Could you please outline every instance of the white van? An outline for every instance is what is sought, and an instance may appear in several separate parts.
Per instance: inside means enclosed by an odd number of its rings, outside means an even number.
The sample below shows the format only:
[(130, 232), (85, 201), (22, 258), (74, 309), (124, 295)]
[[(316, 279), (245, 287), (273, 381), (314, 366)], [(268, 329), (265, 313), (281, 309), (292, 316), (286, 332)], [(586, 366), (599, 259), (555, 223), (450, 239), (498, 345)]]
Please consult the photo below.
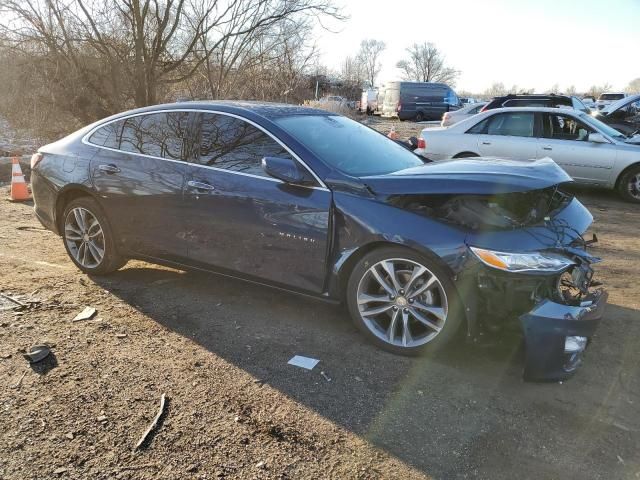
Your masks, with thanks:
[(378, 94), (378, 90), (369, 88), (362, 91), (360, 106), (360, 111), (369, 115), (373, 114), (373, 112), (377, 110)]

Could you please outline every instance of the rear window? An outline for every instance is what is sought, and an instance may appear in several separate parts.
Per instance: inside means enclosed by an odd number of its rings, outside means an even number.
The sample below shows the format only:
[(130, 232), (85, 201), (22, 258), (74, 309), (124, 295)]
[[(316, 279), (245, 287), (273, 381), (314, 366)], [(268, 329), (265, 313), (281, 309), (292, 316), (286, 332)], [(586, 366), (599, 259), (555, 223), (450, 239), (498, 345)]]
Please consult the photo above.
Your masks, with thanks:
[(600, 95), (599, 100), (618, 100), (624, 98), (624, 94), (604, 93)]

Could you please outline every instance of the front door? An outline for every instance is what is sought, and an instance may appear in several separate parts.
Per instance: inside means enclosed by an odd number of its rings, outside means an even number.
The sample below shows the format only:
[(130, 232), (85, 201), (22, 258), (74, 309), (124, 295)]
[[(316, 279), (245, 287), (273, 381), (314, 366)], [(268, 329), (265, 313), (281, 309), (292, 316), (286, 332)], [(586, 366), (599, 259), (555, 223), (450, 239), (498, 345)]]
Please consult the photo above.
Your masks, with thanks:
[(236, 117), (219, 113), (201, 113), (196, 122), (200, 147), (189, 169), (185, 192), (185, 198), (189, 206), (186, 228), (189, 262), (205, 268), (211, 267), (316, 293), (323, 291), (326, 272), (326, 261), (330, 223), (331, 192), (325, 188), (288, 185), (267, 175), (262, 169), (261, 162), (264, 156), (293, 158), (292, 154), (257, 125)]
[(188, 165), (183, 160), (183, 149), (189, 125), (190, 112), (171, 112), (139, 115), (113, 122), (97, 130), (89, 139), (89, 143), (99, 147), (91, 162), (91, 174), (94, 186), (99, 195), (99, 200), (107, 215), (120, 248), (138, 254), (178, 261), (184, 257), (183, 228), (182, 220), (184, 215), (183, 185)]
[(541, 139), (539, 156), (549, 156), (575, 180), (582, 183), (599, 184), (605, 185), (609, 183), (617, 152), (615, 144), (590, 142), (588, 138), (590, 133), (595, 133), (595, 129), (573, 116), (561, 113), (544, 113), (543, 118), (543, 138)]
[(474, 127), (472, 130), (478, 130), (478, 150), (482, 156), (521, 160), (535, 159), (537, 155), (539, 140), (536, 136), (536, 118), (533, 112), (508, 112), (493, 115)]

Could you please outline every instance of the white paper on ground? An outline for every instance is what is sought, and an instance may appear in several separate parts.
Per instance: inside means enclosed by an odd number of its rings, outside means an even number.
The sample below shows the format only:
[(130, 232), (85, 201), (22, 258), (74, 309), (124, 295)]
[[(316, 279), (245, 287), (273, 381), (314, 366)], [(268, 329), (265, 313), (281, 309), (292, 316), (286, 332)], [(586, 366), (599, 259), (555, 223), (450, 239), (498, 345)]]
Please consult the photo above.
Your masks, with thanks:
[(319, 363), (319, 360), (311, 358), (298, 355), (293, 356), (288, 362), (288, 364), (306, 369), (311, 370)]

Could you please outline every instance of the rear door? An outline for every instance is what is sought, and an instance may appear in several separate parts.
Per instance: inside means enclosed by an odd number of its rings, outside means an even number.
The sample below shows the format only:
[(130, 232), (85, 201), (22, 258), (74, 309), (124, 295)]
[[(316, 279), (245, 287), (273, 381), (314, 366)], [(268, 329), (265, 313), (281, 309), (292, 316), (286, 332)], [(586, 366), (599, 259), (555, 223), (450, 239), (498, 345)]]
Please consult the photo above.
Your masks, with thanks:
[(617, 154), (617, 150), (615, 144), (589, 142), (588, 137), (590, 133), (594, 133), (595, 129), (573, 116), (561, 113), (543, 113), (543, 137), (540, 144), (539, 156), (547, 156), (551, 158), (566, 171), (573, 178), (578, 182), (597, 184), (608, 184)]
[(185, 195), (190, 212), (186, 220), (189, 263), (206, 268), (221, 269), (320, 294), (323, 289), (326, 272), (326, 258), (328, 245), (331, 192), (322, 186), (306, 187), (286, 184), (267, 175), (260, 164), (265, 156), (297, 158), (277, 140), (256, 124), (232, 115), (220, 113), (201, 113), (197, 119), (198, 150), (189, 169)]
[(470, 133), (478, 133), (478, 150), (482, 156), (496, 157), (509, 159), (524, 160), (537, 158), (539, 139), (536, 134), (537, 130), (537, 121), (534, 112), (506, 112), (493, 115), (471, 129)]
[(177, 261), (184, 257), (183, 232), (184, 201), (182, 193), (187, 167), (184, 157), (183, 146), (187, 138), (191, 116), (189, 112), (176, 111), (137, 115), (113, 122), (95, 132), (87, 141), (99, 147), (98, 152), (91, 161), (91, 173), (94, 187), (99, 195), (99, 200), (107, 215), (121, 248), (134, 253)]

